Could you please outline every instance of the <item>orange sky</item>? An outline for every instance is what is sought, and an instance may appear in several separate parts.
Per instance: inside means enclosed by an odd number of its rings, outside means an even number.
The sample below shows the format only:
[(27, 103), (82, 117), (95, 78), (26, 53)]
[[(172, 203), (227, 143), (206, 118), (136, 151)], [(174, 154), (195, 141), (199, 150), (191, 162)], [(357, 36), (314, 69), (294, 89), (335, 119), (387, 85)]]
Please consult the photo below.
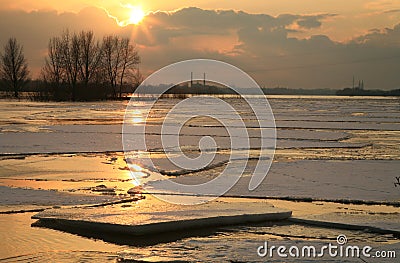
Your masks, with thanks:
[(311, 33), (326, 34), (335, 40), (342, 41), (347, 40), (355, 36), (372, 28), (377, 28), (392, 27), (399, 22), (400, 13), (387, 11), (400, 10), (400, 0), (308, 0), (254, 0), (250, 1), (236, 0), (193, 0), (189, 1), (175, 0), (155, 0), (149, 1), (139, 0), (135, 1), (125, 0), (74, 0), (64, 1), (42, 0), (28, 1), (30, 0), (2, 0), (0, 9), (21, 9), (31, 11), (31, 10), (52, 9), (62, 12), (68, 11), (77, 12), (86, 7), (92, 6), (105, 8), (114, 16), (124, 19), (126, 12), (121, 6), (121, 4), (128, 4), (141, 6), (145, 12), (153, 12), (158, 10), (167, 11), (173, 11), (185, 7), (189, 7), (193, 6), (205, 9), (227, 9), (240, 10), (251, 13), (263, 13), (271, 15), (288, 14), (308, 14), (329, 13), (338, 14), (336, 18), (326, 22), (323, 27)]
[[(400, 67), (400, 0), (254, 0), (250, 1), (236, 0), (197, 0), (187, 1), (169, 0), (137, 1), (121, 0), (74, 0), (64, 1), (42, 0), (31, 1), (25, 0), (1, 0), (0, 45), (3, 46), (8, 37), (14, 36), (23, 43), (33, 76), (38, 74), (43, 63), (49, 38), (58, 34), (65, 28), (75, 31), (91, 28), (99, 38), (106, 34), (114, 33), (129, 36), (136, 42), (142, 58), (142, 70), (146, 75), (170, 63), (192, 58), (207, 58), (218, 59), (232, 63), (244, 69), (258, 81), (260, 85), (273, 86), (339, 88), (348, 85), (353, 75), (366, 81), (366, 85), (375, 88), (400, 88), (400, 79), (395, 69)], [(117, 21), (125, 25), (132, 11), (127, 6), (139, 6), (147, 15), (139, 25), (118, 26)]]

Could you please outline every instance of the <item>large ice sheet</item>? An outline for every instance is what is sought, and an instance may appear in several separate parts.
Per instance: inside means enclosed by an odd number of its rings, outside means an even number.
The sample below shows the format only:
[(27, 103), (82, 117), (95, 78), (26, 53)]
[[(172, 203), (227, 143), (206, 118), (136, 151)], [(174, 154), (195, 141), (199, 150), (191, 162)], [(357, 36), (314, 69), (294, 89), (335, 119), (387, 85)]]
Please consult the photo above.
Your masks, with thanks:
[[(46, 153), (102, 152), (123, 151), (122, 138), (120, 126), (100, 125), (79, 125), (78, 127), (72, 126), (65, 126), (61, 131), (41, 133), (35, 132), (0, 133), (0, 153), (7, 154)], [(363, 147), (369, 144), (362, 143), (350, 143), (337, 141), (342, 138), (346, 138), (344, 133), (303, 132), (299, 132), (298, 138), (294, 138), (295, 136), (294, 132), (283, 131), (281, 135), (278, 134), (277, 148), (330, 148)], [(209, 134), (213, 137), (213, 128), (204, 128), (205, 131), (198, 130), (192, 134), (188, 132), (179, 136), (182, 146), (196, 148), (200, 139)], [(159, 134), (150, 132), (146, 134), (147, 148), (148, 150), (162, 149), (161, 138)], [(220, 149), (230, 149), (231, 139), (235, 139), (224, 135), (214, 134)], [(250, 134), (250, 142), (252, 148), (260, 148), (260, 143), (255, 131)], [(135, 145), (144, 138), (138, 134), (129, 136), (129, 140), (132, 145)], [(266, 147), (273, 147), (272, 143)]]
[[(398, 175), (398, 170), (400, 166), (400, 161), (366, 160), (358, 160), (346, 161), (334, 160), (330, 161), (304, 160), (289, 162), (277, 162), (273, 163), (270, 171), (263, 183), (253, 191), (248, 190), (249, 181), (251, 177), (251, 168), (256, 162), (250, 162), (250, 168), (247, 169), (247, 176), (242, 177), (239, 181), (227, 194), (237, 196), (253, 196), (292, 197), (334, 200), (358, 200), (387, 201), (400, 201), (400, 191), (394, 184)], [(220, 173), (223, 167), (216, 169), (179, 177), (173, 180), (184, 184), (187, 183), (204, 182), (209, 180)], [(149, 184), (154, 186), (155, 192), (157, 189), (157, 181)]]

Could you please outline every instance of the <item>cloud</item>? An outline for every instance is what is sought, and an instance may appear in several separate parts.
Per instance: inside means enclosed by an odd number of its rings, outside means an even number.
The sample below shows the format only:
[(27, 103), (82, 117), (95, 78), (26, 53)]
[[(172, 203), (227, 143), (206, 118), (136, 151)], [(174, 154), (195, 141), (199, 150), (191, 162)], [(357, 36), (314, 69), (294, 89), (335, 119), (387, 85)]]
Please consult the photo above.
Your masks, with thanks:
[(397, 5), (397, 1), (389, 0), (372, 0), (374, 1), (369, 1), (364, 4), (365, 8), (375, 10), (380, 10), (385, 9), (389, 7), (395, 6)]
[(338, 15), (335, 14), (322, 14), (318, 15), (310, 16), (304, 16), (298, 18), (297, 23), (300, 27), (302, 27), (306, 29), (318, 28), (321, 27), (322, 23), (322, 21), (328, 18), (334, 17)]
[(148, 15), (143, 23), (138, 26), (119, 27), (101, 8), (87, 8), (78, 13), (67, 12), (43, 11), (26, 12), (20, 11), (0, 11), (0, 32), (0, 44), (4, 44), (8, 37), (15, 36), (24, 46), (30, 66), (37, 72), (43, 64), (49, 38), (60, 34), (63, 29), (68, 28), (72, 31), (78, 31), (84, 29), (92, 29), (98, 38), (111, 33), (129, 36), (137, 43), (142, 60), (141, 67), (144, 73), (148, 74), (170, 63), (193, 58), (209, 58), (221, 60), (231, 63), (245, 70), (262, 85), (273, 86), (283, 86), (307, 88), (341, 88), (350, 84), (353, 75), (364, 80), (367, 88), (400, 88), (400, 82), (397, 70), (400, 66), (400, 24), (390, 29), (373, 30), (346, 43), (333, 41), (328, 35), (310, 35), (305, 38), (296, 38), (291, 34), (296, 31), (309, 32), (324, 25), (324, 21), (330, 18), (335, 18), (334, 14), (301, 15), (297, 14), (283, 14), (275, 17), (265, 14), (251, 14), (239, 11), (225, 10), (204, 10), (193, 6), (172, 12), (155, 12)]
[(385, 48), (393, 48), (395, 49), (400, 47), (400, 23), (392, 28), (394, 29), (388, 28), (381, 30), (372, 30), (367, 34), (356, 38), (351, 42), (357, 44), (358, 44), (363, 46)]
[(399, 13), (400, 11), (400, 9), (393, 9), (391, 10), (387, 10), (382, 13), (386, 14)]
[[(395, 69), (400, 67), (398, 58), (400, 49), (398, 43), (400, 37), (397, 32), (399, 26), (376, 33), (370, 33), (346, 43), (335, 42), (325, 35), (316, 35), (303, 39), (298, 39), (290, 36), (295, 24), (303, 31), (322, 26), (323, 20), (336, 16), (332, 14), (321, 14), (313, 16), (286, 14), (275, 17), (264, 15), (255, 15), (242, 12), (207, 10), (195, 8), (188, 8), (172, 13), (166, 13), (160, 12), (153, 14), (149, 35), (158, 36), (162, 35), (162, 41), (152, 43), (159, 48), (144, 53), (144, 61), (148, 61), (153, 68), (162, 60), (164, 65), (184, 59), (196, 58), (201, 57), (219, 59), (232, 63), (242, 68), (252, 75), (261, 85), (274, 86), (278, 85), (303, 88), (316, 87), (340, 88), (349, 85), (353, 75), (364, 80), (368, 88), (395, 88), (400, 86), (400, 82)], [(216, 36), (234, 39), (231, 50), (222, 51), (210, 45), (200, 50), (194, 48), (191, 42), (195, 42), (202, 38), (211, 39)]]
[[(185, 35), (217, 35), (230, 33), (230, 30), (237, 30), (249, 28), (262, 28), (268, 30), (282, 30), (286, 32), (290, 32), (289, 26), (296, 24), (303, 28), (309, 29), (321, 26), (321, 20), (334, 15), (328, 14), (302, 16), (304, 15), (295, 15), (287, 14), (274, 17), (264, 14), (249, 14), (241, 11), (225, 10), (205, 10), (194, 7), (189, 7), (173, 12), (156, 12), (149, 15), (146, 19), (146, 26), (155, 39), (160, 39), (160, 44), (165, 44), (169, 38)], [(141, 39), (141, 34), (138, 34), (139, 39)]]

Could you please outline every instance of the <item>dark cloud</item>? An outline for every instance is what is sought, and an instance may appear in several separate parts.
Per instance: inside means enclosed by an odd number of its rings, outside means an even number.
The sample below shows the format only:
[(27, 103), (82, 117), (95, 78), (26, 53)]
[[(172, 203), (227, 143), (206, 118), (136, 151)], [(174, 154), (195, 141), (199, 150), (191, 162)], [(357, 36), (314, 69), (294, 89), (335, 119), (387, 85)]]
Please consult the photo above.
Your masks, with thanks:
[(320, 21), (314, 17), (310, 18), (308, 18), (302, 19), (298, 21), (297, 22), (298, 25), (302, 27), (307, 29), (316, 28), (320, 27), (322, 25), (321, 21)]
[(261, 28), (268, 31), (280, 32), (292, 32), (293, 30), (286, 27), (297, 23), (299, 26), (307, 29), (319, 27), (321, 23), (320, 21), (331, 15), (327, 14), (311, 16), (307, 16), (286, 14), (275, 17), (263, 14), (249, 14), (241, 11), (225, 10), (205, 10), (193, 7), (182, 9), (172, 13), (162, 12), (156, 12), (148, 16), (145, 23), (156, 38), (159, 36), (162, 44), (169, 38), (185, 35), (209, 35), (213, 34), (217, 35), (230, 33), (230, 30), (237, 30), (253, 28)]
[(202, 29), (221, 31), (229, 29), (233, 29), (244, 26), (253, 25), (268, 25), (273, 23), (274, 18), (268, 15), (261, 14), (257, 15), (251, 15), (241, 11), (237, 12), (232, 10), (205, 10), (194, 7), (188, 7), (190, 8), (185, 8), (172, 13), (158, 12), (152, 15), (157, 23), (161, 22), (166, 27), (183, 27), (190, 28), (195, 30)]
[(327, 18), (336, 16), (336, 14), (322, 14), (320, 15), (310, 16), (300, 17), (297, 21), (296, 23), (301, 27), (302, 27), (306, 29), (318, 28), (319, 27), (323, 24), (322, 23), (321, 21), (325, 20)]
[(391, 9), (393, 10), (389, 10), (382, 12), (385, 14), (395, 13), (399, 13), (400, 11), (400, 9)]
[(369, 32), (368, 34), (358, 37), (353, 40), (353, 43), (362, 45), (367, 46), (387, 47), (399, 48), (400, 46), (400, 24), (399, 24), (393, 27), (393, 29), (389, 28), (387, 28), (383, 30), (376, 30), (376, 29)]

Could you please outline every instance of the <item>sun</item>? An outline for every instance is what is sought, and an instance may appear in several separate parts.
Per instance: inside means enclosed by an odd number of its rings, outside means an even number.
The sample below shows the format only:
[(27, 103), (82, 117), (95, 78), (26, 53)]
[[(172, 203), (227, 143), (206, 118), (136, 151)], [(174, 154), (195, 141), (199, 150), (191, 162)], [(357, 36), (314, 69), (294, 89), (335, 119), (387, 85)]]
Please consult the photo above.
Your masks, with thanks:
[(145, 14), (143, 10), (140, 7), (132, 6), (130, 9), (129, 24), (133, 24), (137, 25), (138, 24), (142, 21), (145, 16)]
[[(110, 18), (114, 19), (119, 26), (121, 27), (125, 27), (132, 24), (137, 25), (141, 23), (147, 14), (146, 14), (140, 6), (128, 4), (124, 4), (120, 3), (120, 7), (123, 9), (119, 11), (120, 16), (113, 15), (110, 11), (103, 7), (102, 8), (107, 14)], [(119, 17), (123, 15), (123, 20)]]

